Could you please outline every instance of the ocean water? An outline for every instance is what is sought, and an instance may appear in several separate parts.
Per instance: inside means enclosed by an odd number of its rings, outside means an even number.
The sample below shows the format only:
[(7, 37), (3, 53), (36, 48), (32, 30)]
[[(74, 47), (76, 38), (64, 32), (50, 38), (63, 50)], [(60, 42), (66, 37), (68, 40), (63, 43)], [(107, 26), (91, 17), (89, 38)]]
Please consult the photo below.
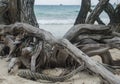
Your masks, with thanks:
[[(59, 24), (57, 25), (70, 24), (74, 24), (76, 18), (79, 12), (80, 8), (80, 6), (78, 5), (61, 5), (63, 6), (55, 5), (35, 5), (34, 9), (35, 11), (36, 16), (39, 23), (40, 24), (44, 25), (45, 24), (49, 25), (53, 24), (55, 25)], [(105, 13), (104, 11), (100, 16), (102, 19), (106, 24), (110, 22), (106, 22), (109, 21), (108, 18), (108, 17)]]
[[(69, 29), (72, 27), (79, 12), (80, 8), (80, 6), (78, 5), (61, 5), (63, 6), (57, 5), (35, 5), (34, 8), (35, 14), (37, 18), (37, 20), (40, 26), (40, 28), (42, 28), (46, 30), (51, 32), (54, 36), (58, 37), (62, 37), (68, 30)], [(100, 16), (103, 21), (107, 24), (109, 23), (109, 19), (105, 12), (103, 12)]]
[(37, 17), (37, 19), (40, 25), (41, 24), (50, 24), (48, 25), (53, 24), (59, 24), (57, 25), (62, 24), (73, 24), (75, 20), (75, 18), (76, 18), (80, 8), (80, 6), (68, 6), (70, 5), (66, 6), (68, 5), (63, 6), (55, 5), (35, 5), (35, 13)]

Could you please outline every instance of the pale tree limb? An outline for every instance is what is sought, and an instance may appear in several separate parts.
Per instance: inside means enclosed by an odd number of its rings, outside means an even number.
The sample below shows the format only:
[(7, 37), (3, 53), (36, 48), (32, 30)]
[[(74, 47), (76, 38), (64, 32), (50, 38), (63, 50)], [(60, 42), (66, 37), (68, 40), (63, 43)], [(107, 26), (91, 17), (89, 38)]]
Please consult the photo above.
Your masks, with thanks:
[(36, 49), (31, 59), (31, 71), (35, 72), (36, 70), (36, 60), (39, 55), (40, 54), (42, 49), (42, 45), (43, 45), (41, 41), (37, 46), (38, 47), (37, 50)]
[(85, 63), (87, 68), (99, 75), (103, 77), (103, 79), (104, 79), (110, 83), (111, 84), (119, 84), (120, 83), (120, 79), (110, 72), (100, 64), (96, 62), (95, 62), (88, 57), (90, 56), (88, 56), (80, 50), (73, 45), (68, 41), (64, 39), (61, 41), (61, 45), (65, 46), (69, 51), (73, 53), (77, 60), (78, 59), (82, 59)]

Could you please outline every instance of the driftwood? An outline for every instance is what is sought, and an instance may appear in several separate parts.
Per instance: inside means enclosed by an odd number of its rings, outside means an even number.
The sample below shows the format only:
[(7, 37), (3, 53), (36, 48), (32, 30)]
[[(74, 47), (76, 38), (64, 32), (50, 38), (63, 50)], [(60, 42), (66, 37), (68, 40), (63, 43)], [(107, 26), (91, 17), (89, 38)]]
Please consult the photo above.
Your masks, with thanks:
[(3, 56), (4, 54), (4, 50), (3, 50), (5, 46), (4, 44), (0, 44), (0, 56)]
[[(69, 40), (70, 41), (74, 40), (81, 32), (81, 34), (84, 33), (88, 34), (94, 32), (96, 33), (94, 34), (104, 34), (109, 35), (111, 31), (110, 32), (110, 27), (109, 26), (99, 25), (83, 24), (78, 24), (80, 25), (76, 25), (71, 28), (64, 36), (63, 38), (65, 38)], [(93, 32), (88, 32), (91, 31)]]
[[(10, 50), (10, 51), (7, 57), (10, 59), (12, 56), (11, 56), (16, 47), (17, 42), (14, 41), (14, 37), (12, 36), (6, 36), (4, 40), (4, 44), (11, 49)], [(18, 41), (18, 43), (19, 43), (19, 42)]]
[[(50, 44), (55, 44), (55, 41), (57, 43), (57, 40), (54, 37), (53, 38), (51, 34), (47, 35), (45, 37), (48, 37), (48, 39), (47, 38), (44, 38), (46, 41), (49, 42)], [(25, 24), (24, 25), (22, 24), (23, 25), (23, 28), (27, 29), (27, 28), (31, 28), (31, 31), (28, 30), (28, 32), (32, 32), (33, 30), (32, 30), (33, 27), (30, 26), (28, 27)], [(40, 37), (36, 33), (33, 33), (32, 35), (38, 36), (37, 37), (42, 38), (41, 36)], [(110, 33), (108, 32), (108, 28), (102, 28), (102, 29), (106, 29), (107, 30), (108, 34)], [(48, 40), (49, 39), (49, 37), (52, 37), (53, 40)], [(44, 32), (40, 32), (41, 34), (45, 34)], [(39, 29), (38, 30), (36, 29), (37, 31), (39, 31)], [(17, 25), (20, 25), (20, 24), (17, 24)], [(98, 31), (100, 28), (98, 28)], [(22, 27), (20, 27), (21, 29)], [(42, 31), (44, 31), (42, 30)], [(48, 37), (48, 36), (50, 36)], [(19, 27), (19, 26), (18, 26)], [(89, 26), (90, 27), (90, 26)], [(24, 29), (23, 29), (24, 30)], [(20, 31), (20, 30), (19, 30)], [(105, 32), (105, 31), (104, 31)], [(30, 33), (31, 34), (31, 33)], [(71, 34), (70, 34), (71, 35)]]
[(71, 43), (66, 40), (63, 39), (61, 42), (61, 44), (65, 46), (70, 52), (72, 52), (77, 59), (82, 59), (85, 63), (87, 67), (88, 68), (92, 71), (95, 72), (95, 73), (100, 75), (101, 76), (111, 84), (119, 84), (120, 81), (119, 78), (115, 77), (113, 74), (108, 71), (101, 65), (100, 64), (93, 61), (85, 54), (77, 48), (75, 46), (71, 45)]
[(110, 55), (108, 50), (114, 48), (120, 49), (119, 48), (120, 43), (119, 40), (120, 42), (119, 37), (119, 33), (113, 32), (112, 33), (111, 28), (110, 26), (98, 25), (82, 24), (78, 24), (80, 25), (76, 25), (71, 28), (65, 35), (64, 38), (68, 39), (71, 42), (77, 46), (77, 48), (78, 48), (88, 55), (89, 56), (99, 55), (102, 59), (103, 62), (107, 64), (114, 65), (119, 65), (119, 61), (118, 63), (115, 63), (111, 56), (111, 53)]
[[(86, 55), (74, 46), (72, 44), (65, 40), (58, 40), (48, 32), (44, 30), (36, 28), (30, 25), (21, 23), (15, 23), (17, 24), (9, 25), (4, 25), (0, 27), (0, 30), (2, 30), (0, 33), (2, 35), (7, 34), (14, 35), (15, 38), (19, 37), (19, 41), (22, 42), (16, 47), (19, 48), (14, 50), (18, 50), (18, 51), (14, 51), (14, 55), (15, 53), (18, 58), (19, 58), (21, 62), (20, 64), (24, 65), (27, 69), (33, 69), (33, 71), (38, 72), (40, 71), (36, 71), (37, 69), (35, 70), (35, 60), (36, 62), (37, 66), (36, 67), (39, 66), (41, 67), (41, 70), (45, 68), (64, 67), (75, 67), (76, 64), (76, 67), (77, 67), (81, 65), (81, 59), (84, 63), (85, 61), (85, 66), (90, 70), (94, 72), (99, 75), (106, 80), (111, 84), (117, 84), (120, 82), (118, 78), (117, 78), (111, 73), (102, 66), (101, 64), (94, 62)], [(59, 60), (60, 56), (61, 57), (61, 52), (64, 56), (64, 52), (65, 54), (66, 56), (66, 53), (68, 54), (67, 57), (65, 56), (65, 59), (63, 57), (60, 59), (64, 59), (64, 60)], [(37, 45), (42, 41), (44, 45), (41, 47), (40, 47), (42, 45), (41, 42), (39, 48), (38, 50), (35, 46)], [(85, 28), (85, 32), (86, 31), (89, 30), (93, 30), (93, 28)], [(102, 28), (104, 29), (102, 30), (109, 30), (107, 26)], [(100, 25), (97, 30), (95, 27), (95, 31), (99, 31), (101, 27)], [(33, 53), (32, 52), (33, 51), (38, 52), (36, 55)], [(57, 51), (53, 53), (54, 49), (58, 49)], [(39, 41), (34, 41), (33, 38), (35, 38)], [(31, 60), (32, 56), (35, 57), (33, 60)], [(83, 26), (83, 28), (81, 26), (81, 30), (82, 29), (87, 26)], [(103, 32), (97, 32), (96, 33), (100, 34)], [(16, 53), (20, 50), (21, 51), (22, 49), (22, 52)], [(31, 66), (31, 62), (33, 62), (33, 66)], [(73, 60), (73, 64), (68, 63), (71, 62), (72, 62)], [(47, 50), (48, 48), (49, 52), (44, 50)], [(35, 73), (31, 72), (33, 73), (29, 72), (29, 73), (33, 74)], [(38, 53), (41, 53), (39, 55), (38, 57)], [(44, 46), (46, 46), (47, 45), (48, 45), (46, 48)], [(51, 50), (51, 54), (49, 53)], [(66, 65), (62, 65), (65, 64), (66, 61)], [(40, 62), (36, 61), (39, 60)], [(75, 70), (76, 71), (78, 69), (75, 69)], [(21, 71), (19, 74), (22, 73)], [(92, 27), (92, 26), (93, 25), (89, 26)], [(37, 50), (37, 51), (35, 50), (36, 48)], [(41, 52), (39, 52), (40, 49)], [(37, 56), (37, 60), (34, 59), (36, 59)], [(42, 48), (42, 52), (41, 49), (41, 48)], [(19, 75), (22, 76), (24, 75)], [(43, 49), (43, 47), (45, 48)], [(50, 51), (49, 49), (50, 47)], [(32, 49), (32, 51), (30, 50)], [(41, 61), (40, 59), (41, 57)], [(12, 67), (14, 67), (13, 65)], [(20, 65), (19, 67), (21, 67)], [(94, 28), (94, 25), (93, 26)], [(78, 29), (79, 31), (79, 28)], [(49, 54), (46, 54), (47, 53)], [(10, 67), (9, 68), (10, 70)], [(24, 74), (24, 71), (23, 72)], [(112, 77), (114, 78), (111, 78)]]
[(41, 42), (37, 45), (38, 47), (34, 55), (32, 56), (31, 61), (31, 71), (35, 72), (36, 68), (36, 60), (38, 57), (42, 49), (42, 42)]

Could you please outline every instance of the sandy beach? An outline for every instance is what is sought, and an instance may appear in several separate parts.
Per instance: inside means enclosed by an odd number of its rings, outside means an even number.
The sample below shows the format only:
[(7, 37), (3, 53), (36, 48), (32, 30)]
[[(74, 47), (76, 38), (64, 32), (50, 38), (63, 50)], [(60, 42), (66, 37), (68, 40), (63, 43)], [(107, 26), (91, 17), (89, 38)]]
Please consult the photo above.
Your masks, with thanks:
[[(5, 59), (0, 59), (0, 84), (44, 84), (42, 83), (41, 83), (29, 80), (24, 79), (19, 77), (15, 75), (11, 75), (7, 73), (7, 70), (8, 62), (5, 61)], [(88, 73), (84, 71), (85, 72), (81, 72), (76, 75), (70, 79), (64, 82), (51, 83), (47, 82), (46, 84), (100, 84), (100, 80), (98, 76), (96, 74), (95, 76), (91, 75)], [(116, 59), (120, 59), (120, 54), (119, 50), (115, 49), (109, 51), (111, 52), (111, 53), (115, 60)], [(61, 69), (55, 69), (53, 70), (45, 70), (44, 72), (48, 74), (53, 74), (53, 73), (55, 74), (53, 75), (58, 74), (61, 72)], [(100, 59), (97, 55), (96, 57), (92, 57), (92, 59), (96, 61), (100, 61)], [(42, 82), (44, 82), (43, 80)]]

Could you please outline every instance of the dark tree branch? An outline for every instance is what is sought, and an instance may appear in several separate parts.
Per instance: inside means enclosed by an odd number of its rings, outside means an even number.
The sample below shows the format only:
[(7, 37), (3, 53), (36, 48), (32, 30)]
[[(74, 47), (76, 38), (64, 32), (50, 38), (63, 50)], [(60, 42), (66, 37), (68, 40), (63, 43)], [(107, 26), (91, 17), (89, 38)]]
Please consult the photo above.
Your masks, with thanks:
[(91, 4), (91, 0), (82, 0), (81, 7), (80, 11), (74, 24), (74, 25), (79, 24), (85, 23), (86, 18), (88, 13), (90, 9)]
[[(98, 24), (105, 25), (105, 24), (100, 18), (99, 16), (97, 19), (96, 17), (96, 22), (97, 20)], [(92, 12), (92, 9), (90, 9), (90, 12)]]
[(104, 11), (108, 14), (110, 21), (109, 25), (110, 24), (111, 24), (115, 22), (115, 15), (114, 17), (115, 11), (113, 7), (109, 2), (104, 9)]
[(115, 9), (115, 21), (116, 19), (115, 23), (120, 23), (120, 5), (119, 3)]
[(91, 24), (93, 24), (95, 22), (96, 18), (98, 18), (101, 13), (103, 10), (105, 6), (109, 1), (110, 0), (100, 0), (96, 7), (91, 13), (88, 18), (87, 17), (86, 23)]

